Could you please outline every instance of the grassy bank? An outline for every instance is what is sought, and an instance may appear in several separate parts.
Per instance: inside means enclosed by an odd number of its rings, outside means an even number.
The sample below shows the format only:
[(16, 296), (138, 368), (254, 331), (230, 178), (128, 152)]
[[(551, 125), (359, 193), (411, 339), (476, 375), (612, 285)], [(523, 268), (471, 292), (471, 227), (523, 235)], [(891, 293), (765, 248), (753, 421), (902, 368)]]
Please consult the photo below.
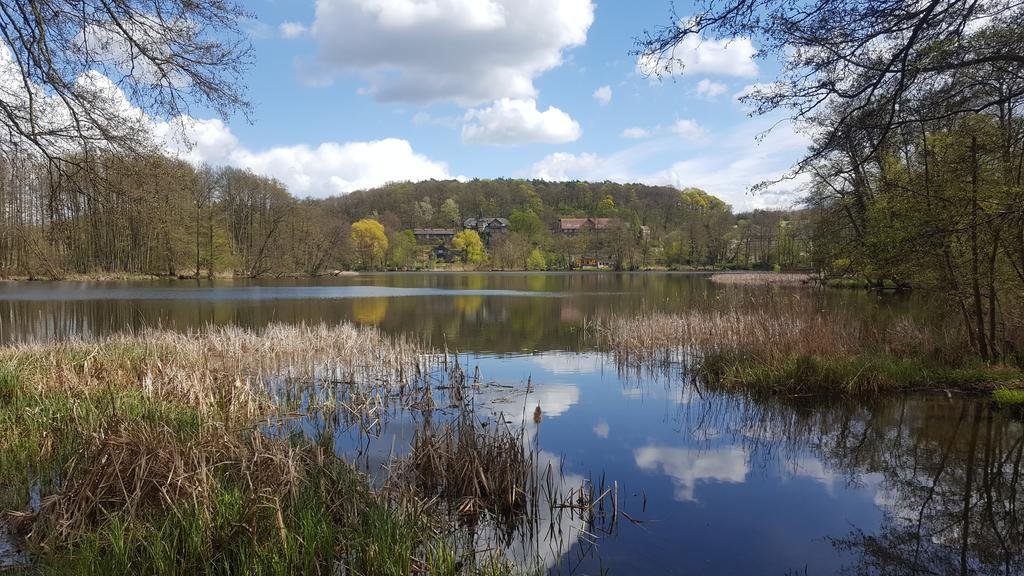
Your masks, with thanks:
[(965, 349), (963, 335), (954, 327), (936, 326), (905, 316), (882, 319), (820, 309), (815, 298), (793, 293), (765, 294), (751, 298), (725, 301), (716, 307), (693, 309), (677, 314), (656, 313), (607, 319), (596, 322), (599, 339), (623, 365), (638, 367), (681, 366), (707, 384), (719, 388), (774, 393), (828, 393), (861, 394), (918, 389), (981, 391), (1024, 386), (1024, 372), (1016, 365), (980, 362)]
[[(415, 384), (426, 356), (415, 342), (345, 325), (334, 327), (270, 327), (260, 332), (224, 328), (191, 335), (157, 332), (85, 342), (0, 348), (0, 509), (6, 510), (2, 521), (17, 535), (33, 562), (14, 573), (39, 574), (335, 574), (341, 569), (355, 575), (464, 574), (510, 574), (514, 569), (499, 549), (472, 554), (453, 540), (451, 525), (421, 491), (410, 489), (378, 490), (334, 453), (331, 436), (271, 433), (273, 422), (302, 407), (294, 394), (269, 395), (267, 382), (283, 387), (316, 374), (357, 389), (361, 398), (381, 397)], [(476, 441), (489, 446), (507, 441), (483, 438)], [(356, 413), (363, 408), (349, 401), (344, 409)]]

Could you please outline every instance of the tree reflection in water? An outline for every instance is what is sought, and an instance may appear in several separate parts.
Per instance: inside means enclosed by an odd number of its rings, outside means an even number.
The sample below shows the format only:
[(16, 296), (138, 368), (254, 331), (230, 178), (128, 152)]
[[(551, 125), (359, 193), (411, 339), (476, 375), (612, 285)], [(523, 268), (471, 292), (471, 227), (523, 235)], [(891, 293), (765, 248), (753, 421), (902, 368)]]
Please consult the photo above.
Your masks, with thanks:
[(821, 399), (755, 399), (738, 396), (710, 396), (698, 406), (684, 406), (677, 414), (681, 431), (699, 436), (713, 430), (729, 434), (744, 444), (752, 459), (797, 463), (809, 453), (819, 458), (824, 469), (854, 485), (877, 479), (875, 502), (886, 515), (878, 532), (855, 528), (846, 534), (826, 535), (835, 547), (853, 560), (842, 573), (860, 575), (1024, 575), (1024, 537), (1020, 522), (1022, 460), (1024, 456), (1024, 425), (992, 409), (985, 400), (923, 396), (896, 397), (867, 403), (822, 403)]

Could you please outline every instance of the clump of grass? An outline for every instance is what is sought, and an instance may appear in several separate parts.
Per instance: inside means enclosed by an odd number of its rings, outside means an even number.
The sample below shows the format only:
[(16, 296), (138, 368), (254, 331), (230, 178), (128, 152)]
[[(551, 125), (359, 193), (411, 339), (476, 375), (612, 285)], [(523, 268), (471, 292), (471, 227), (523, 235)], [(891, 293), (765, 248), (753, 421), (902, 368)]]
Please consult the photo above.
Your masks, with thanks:
[(537, 502), (529, 493), (535, 468), (535, 457), (525, 446), (523, 427), (514, 429), (502, 420), (492, 426), (483, 426), (470, 411), (464, 411), (456, 420), (432, 427), (426, 426), (415, 435), (410, 455), (399, 464), (393, 474), (393, 484), (401, 491), (412, 489), (418, 498), (439, 498), (448, 504), (449, 510), (463, 517), (473, 517), (486, 512), (497, 518), (509, 530), (531, 512), (530, 507)]
[(970, 390), (1018, 381), (1022, 377), (1019, 370), (1008, 367), (978, 365), (972, 367), (954, 368), (915, 358), (900, 358), (887, 355), (869, 355), (847, 357), (798, 356), (785, 359), (781, 365), (764, 365), (746, 358), (733, 358), (723, 355), (708, 355), (700, 360), (698, 372), (708, 381), (722, 387), (786, 393), (807, 393), (836, 392), (852, 394), (875, 393), (892, 390), (921, 389), (947, 389)]
[(992, 392), (992, 400), (999, 409), (1018, 417), (1024, 416), (1024, 389), (1018, 388), (998, 388)]
[(999, 388), (993, 392), (993, 400), (999, 405), (1008, 407), (1013, 406), (1020, 406), (1024, 407), (1024, 389), (1015, 389)]

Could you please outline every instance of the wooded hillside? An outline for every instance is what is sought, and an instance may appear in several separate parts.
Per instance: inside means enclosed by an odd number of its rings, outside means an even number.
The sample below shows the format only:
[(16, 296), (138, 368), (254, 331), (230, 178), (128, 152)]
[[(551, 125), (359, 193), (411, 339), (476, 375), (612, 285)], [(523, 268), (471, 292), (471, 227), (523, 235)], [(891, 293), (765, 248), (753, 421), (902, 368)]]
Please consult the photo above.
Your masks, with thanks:
[[(764, 211), (736, 216), (722, 200), (698, 190), (633, 184), (529, 181), (513, 179), (400, 183), (323, 200), (296, 199), (277, 181), (233, 168), (196, 168), (187, 163), (160, 156), (128, 159), (110, 154), (102, 159), (79, 160), (79, 170), (54, 172), (26, 157), (0, 162), (0, 276), (60, 278), (70, 274), (246, 275), (319, 274), (354, 268), (410, 269), (432, 265), (422, 241), (417, 245), (413, 228), (461, 229), (465, 219), (479, 216), (509, 219), (509, 233), (484, 240), (484, 251), (470, 263), (485, 268), (518, 269), (560, 269), (568, 266), (571, 254), (596, 254), (623, 269), (659, 266), (809, 267), (808, 215)], [(566, 240), (553, 231), (560, 217), (608, 217), (623, 222), (622, 230)], [(380, 259), (364, 259), (353, 244), (351, 223), (364, 219), (379, 221), (385, 230)]]

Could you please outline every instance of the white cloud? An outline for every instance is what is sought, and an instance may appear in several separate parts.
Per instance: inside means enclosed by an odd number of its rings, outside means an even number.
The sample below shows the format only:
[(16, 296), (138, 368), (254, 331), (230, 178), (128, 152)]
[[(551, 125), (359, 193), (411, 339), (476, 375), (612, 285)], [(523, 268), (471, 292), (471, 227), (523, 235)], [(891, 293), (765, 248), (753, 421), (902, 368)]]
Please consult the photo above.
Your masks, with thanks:
[(365, 142), (324, 142), (315, 147), (304, 145), (282, 146), (261, 150), (251, 150), (243, 146), (222, 121), (193, 119), (185, 117), (172, 124), (164, 123), (158, 125), (157, 133), (164, 137), (171, 152), (194, 163), (204, 162), (215, 165), (228, 165), (251, 170), (256, 173), (276, 178), (285, 184), (291, 192), (299, 196), (325, 197), (373, 187), (390, 182), (451, 178), (446, 165), (415, 152), (409, 142), (403, 139), (391, 138)]
[[(645, 140), (608, 155), (588, 153), (554, 153), (533, 164), (524, 174), (533, 177), (554, 180), (576, 180), (633, 182), (681, 187), (697, 186), (719, 197), (740, 210), (755, 208), (786, 208), (794, 205), (807, 181), (806, 176), (783, 181), (755, 194), (748, 193), (751, 187), (762, 182), (775, 180), (785, 175), (806, 150), (811, 138), (796, 131), (789, 122), (783, 122), (766, 134), (762, 133), (777, 119), (763, 118), (742, 125), (713, 139), (702, 137), (697, 141), (663, 137)], [(643, 132), (636, 128), (636, 135), (656, 136), (671, 131), (660, 127)], [(695, 133), (691, 126), (677, 123), (671, 127), (686, 132)]]
[(723, 94), (728, 90), (728, 86), (722, 83), (712, 81), (712, 80), (706, 78), (699, 81), (697, 85), (697, 95), (709, 99), (714, 99)]
[(659, 125), (652, 128), (632, 127), (623, 130), (620, 136), (627, 139), (644, 139), (667, 134), (673, 134), (687, 141), (696, 142), (703, 140), (707, 132), (696, 120), (690, 119), (679, 119), (671, 125), (667, 127)]
[(555, 181), (562, 181), (579, 178), (575, 175), (594, 174), (603, 161), (598, 155), (587, 153), (578, 155), (570, 153), (558, 152), (549, 155), (532, 166), (531, 173), (534, 178)]
[(621, 134), (621, 138), (634, 139), (641, 139), (650, 137), (652, 135), (650, 131), (646, 129), (639, 127), (631, 127), (623, 130)]
[[(182, 116), (169, 121), (161, 121), (148, 116), (128, 100), (122, 90), (101, 73), (92, 71), (77, 78), (79, 88), (90, 92), (97, 102), (90, 113), (115, 132), (136, 135), (140, 147), (147, 143), (143, 137), (152, 135), (156, 144), (170, 154), (194, 163), (235, 166), (278, 179), (288, 186), (290, 191), (301, 196), (328, 196), (381, 185), (388, 182), (451, 178), (446, 165), (415, 152), (407, 140), (388, 138), (366, 142), (326, 142), (314, 147), (303, 145), (273, 147), (265, 150), (251, 150), (243, 146), (225, 123), (218, 119), (205, 120)], [(41, 126), (56, 132), (67, 132), (72, 117), (67, 105), (58, 99), (48, 96), (40, 89), (33, 87), (34, 94), (34, 111)], [(5, 94), (4, 103), (16, 108), (28, 103), (19, 73), (14, 69), (9, 50), (0, 44), (0, 90)], [(46, 144), (57, 149), (69, 148), (77, 144), (73, 139), (47, 139)], [(87, 129), (87, 133), (94, 138), (101, 136)]]
[(739, 37), (730, 39), (710, 40), (691, 35), (685, 38), (676, 48), (670, 58), (661, 58), (650, 55), (642, 55), (637, 61), (637, 70), (644, 75), (695, 75), (699, 74), (725, 76), (753, 77), (758, 75), (758, 67), (754, 59), (757, 52), (749, 38)]
[(319, 79), (346, 73), (360, 73), (371, 83), (368, 91), (380, 100), (426, 102), (449, 100), (468, 106), (502, 98), (533, 98), (537, 92), (532, 81), (539, 75), (562, 64), (565, 50), (584, 44), (594, 17), (594, 4), (589, 0), (318, 0), (312, 34), (319, 44), (314, 73), (307, 70), (306, 75)]
[(598, 88), (593, 94), (593, 98), (598, 101), (602, 105), (606, 105), (610, 103), (612, 99), (612, 90), (610, 86), (605, 85)]
[(794, 131), (789, 123), (776, 127), (759, 141), (759, 132), (751, 125), (744, 126), (725, 140), (730, 143), (720, 148), (706, 150), (700, 155), (676, 162), (664, 170), (644, 177), (645, 181), (655, 184), (664, 184), (680, 187), (697, 186), (740, 208), (787, 208), (793, 205), (799, 194), (799, 190), (806, 182), (806, 178), (784, 181), (754, 195), (747, 194), (750, 187), (756, 184), (777, 179), (785, 175), (809, 144), (809, 138)]
[(599, 420), (597, 424), (593, 427), (593, 431), (598, 438), (607, 439), (609, 436), (610, 431), (610, 427), (607, 422), (603, 420)]
[(310, 30), (303, 24), (299, 22), (282, 22), (279, 27), (282, 35), (286, 38), (293, 39), (306, 35)]
[(555, 375), (578, 374), (598, 374), (602, 372), (606, 361), (606, 356), (599, 353), (583, 353), (549, 352), (529, 357), (530, 361), (548, 373)]
[(703, 451), (686, 448), (677, 448), (654, 446), (646, 446), (634, 449), (634, 458), (637, 466), (644, 471), (651, 472), (660, 471), (669, 477), (675, 486), (674, 497), (681, 501), (695, 501), (695, 491), (698, 484), (707, 482), (738, 483), (745, 482), (748, 466), (746, 453), (740, 448), (736, 447), (719, 450)]
[(580, 125), (566, 113), (556, 107), (549, 107), (545, 112), (538, 111), (535, 100), (502, 98), (489, 107), (469, 110), (465, 114), (462, 138), (465, 143), (496, 145), (517, 145), (533, 143), (542, 143), (555, 144), (575, 141), (581, 136)]
[(695, 120), (689, 119), (679, 119), (671, 126), (670, 131), (684, 139), (693, 141), (702, 139), (706, 133), (705, 129), (698, 124)]
[(452, 116), (435, 116), (423, 111), (419, 111), (412, 116), (412, 123), (417, 126), (437, 126), (449, 129), (458, 128), (462, 121), (462, 117)]

